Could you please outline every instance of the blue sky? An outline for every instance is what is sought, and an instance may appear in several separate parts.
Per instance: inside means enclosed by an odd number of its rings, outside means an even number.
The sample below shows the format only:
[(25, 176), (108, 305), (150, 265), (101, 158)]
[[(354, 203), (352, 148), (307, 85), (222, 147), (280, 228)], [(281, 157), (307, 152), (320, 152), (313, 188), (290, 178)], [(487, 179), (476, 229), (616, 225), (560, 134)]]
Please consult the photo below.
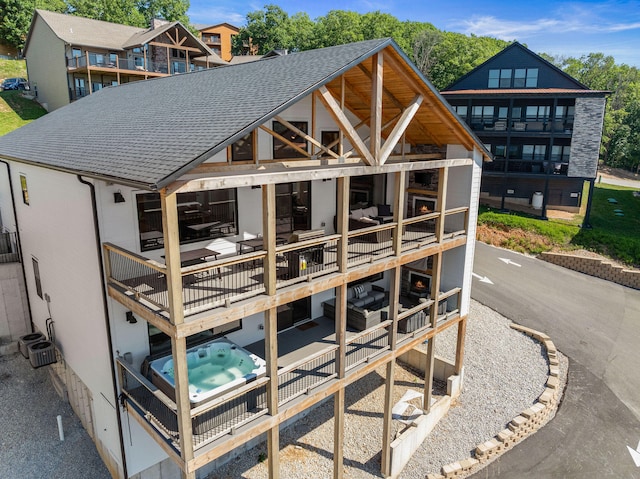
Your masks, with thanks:
[(432, 0), (354, 0), (292, 1), (288, 0), (256, 2), (249, 0), (191, 0), (189, 15), (192, 23), (211, 25), (226, 22), (243, 27), (248, 12), (262, 9), (265, 4), (272, 3), (278, 5), (290, 15), (304, 10), (313, 20), (333, 9), (356, 11), (362, 13), (378, 10), (393, 15), (401, 20), (409, 20), (429, 22), (442, 30), (471, 34), (492, 36), (506, 40), (517, 40), (536, 52), (578, 57), (591, 52), (600, 52), (614, 57), (617, 62), (640, 67), (640, 0), (622, 1), (560, 1), (546, 0), (528, 1), (514, 0), (510, 1)]

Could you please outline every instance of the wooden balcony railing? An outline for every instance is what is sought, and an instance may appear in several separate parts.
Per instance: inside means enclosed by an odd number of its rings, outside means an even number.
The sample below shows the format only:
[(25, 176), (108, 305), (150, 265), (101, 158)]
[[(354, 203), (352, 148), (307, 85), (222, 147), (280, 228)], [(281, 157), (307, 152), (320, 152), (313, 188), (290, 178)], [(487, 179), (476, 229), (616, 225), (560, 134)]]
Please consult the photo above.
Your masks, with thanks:
[[(181, 268), (183, 305), (186, 316), (254, 297), (265, 293), (264, 264), (267, 252), (262, 249)], [(106, 242), (103, 246), (108, 283), (124, 294), (165, 315), (169, 312), (166, 265)], [(322, 237), (276, 247), (276, 288), (283, 288), (300, 282), (312, 280), (338, 271), (337, 258), (341, 235), (328, 235)], [(398, 223), (390, 223), (348, 232), (347, 259), (348, 268), (383, 259), (393, 255), (392, 238)], [(437, 242), (436, 231), (441, 217), (439, 211), (406, 219), (402, 222), (402, 251), (423, 247)], [(444, 215), (445, 224), (443, 242), (465, 234), (468, 222), (468, 207), (447, 210)]]

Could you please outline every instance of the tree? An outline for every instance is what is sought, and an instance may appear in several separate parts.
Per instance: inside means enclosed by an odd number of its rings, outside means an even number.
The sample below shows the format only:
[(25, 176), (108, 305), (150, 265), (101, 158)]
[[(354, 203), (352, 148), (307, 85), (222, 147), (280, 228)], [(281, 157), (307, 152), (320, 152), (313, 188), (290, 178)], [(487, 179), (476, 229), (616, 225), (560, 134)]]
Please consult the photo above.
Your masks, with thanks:
[(269, 4), (265, 6), (263, 10), (258, 10), (247, 14), (247, 25), (241, 29), (234, 39), (232, 49), (232, 54), (237, 55), (242, 53), (243, 48), (251, 39), (252, 44), (258, 46), (258, 54), (263, 55), (275, 49), (289, 48), (292, 42), (290, 37), (289, 18), (288, 14), (282, 9), (276, 5)]
[(332, 10), (326, 16), (317, 18), (315, 29), (316, 44), (318, 48), (344, 44), (365, 40), (365, 36), (362, 32), (361, 15), (354, 11)]
[[(28, 32), (33, 14), (34, 2), (23, 0), (0, 0), (0, 38), (2, 38), (4, 43), (19, 49), (23, 49)], [(67, 7), (63, 0), (41, 0), (38, 4), (38, 8), (44, 9), (56, 12), (65, 12)]]

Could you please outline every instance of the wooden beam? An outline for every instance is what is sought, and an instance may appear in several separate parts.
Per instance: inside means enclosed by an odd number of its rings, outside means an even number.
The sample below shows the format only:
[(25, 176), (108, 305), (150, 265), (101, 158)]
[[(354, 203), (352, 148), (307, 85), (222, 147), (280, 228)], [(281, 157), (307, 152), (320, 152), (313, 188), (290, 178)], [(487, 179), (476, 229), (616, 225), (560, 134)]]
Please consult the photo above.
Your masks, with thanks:
[(276, 295), (277, 270), (276, 257), (276, 212), (275, 189), (275, 184), (262, 185), (262, 213), (263, 223), (262, 227), (263, 235), (263, 248), (268, 252), (263, 264), (264, 270), (264, 283), (267, 295)]
[[(173, 362), (175, 391), (177, 410), (176, 412), (179, 432), (179, 441), (182, 461), (187, 464), (194, 459), (194, 451), (192, 437), (191, 407), (189, 395), (189, 383), (186, 353), (186, 338), (179, 338), (171, 337), (171, 346)], [(183, 470), (182, 477), (184, 478), (195, 479), (195, 472), (189, 473)]]
[[(327, 154), (337, 159), (339, 156), (334, 152), (323, 145), (318, 141), (314, 138), (296, 127), (281, 117), (277, 115), (275, 119), (303, 138), (311, 143), (311, 144)], [(313, 100), (316, 97), (314, 96), (312, 100), (315, 103)], [(311, 155), (313, 157), (313, 151)]]
[(184, 308), (182, 296), (182, 284), (179, 231), (176, 194), (171, 194), (167, 195), (165, 190), (160, 190), (165, 257), (167, 289), (167, 298), (171, 323), (175, 325), (184, 323)]
[[(174, 44), (170, 44), (158, 42), (151, 41), (153, 42), (148, 42), (148, 45), (150, 45), (159, 47), (170, 48), (178, 46)], [(178, 49), (192, 52), (201, 53), (202, 55), (206, 54), (201, 50), (199, 49), (194, 47), (184, 46), (180, 46)]]
[(394, 384), (395, 358), (393, 360), (388, 363), (387, 362), (385, 384), (384, 406), (383, 419), (383, 431), (381, 457), (381, 472), (386, 477), (391, 477), (391, 445), (392, 439), (391, 435), (392, 429), (393, 388)]
[(448, 168), (444, 167), (439, 169), (438, 188), (437, 205), (440, 215), (437, 224), (436, 237), (438, 242), (441, 242), (444, 235), (445, 223), (446, 217), (445, 213), (446, 209), (446, 202), (448, 187)]
[(268, 133), (274, 137), (282, 141), (300, 153), (304, 155), (309, 159), (311, 157), (310, 153), (304, 149), (301, 148), (281, 135), (270, 129), (264, 125), (260, 125), (259, 128)]
[(342, 479), (344, 476), (344, 450), (345, 398), (345, 392), (344, 388), (339, 388), (334, 394), (334, 433), (333, 470), (333, 479)]
[[(465, 319), (458, 323), (457, 340), (456, 348), (455, 365), (455, 374), (458, 375), (461, 373), (463, 365), (465, 345), (466, 330), (467, 320)], [(459, 292), (458, 296), (459, 298), (462, 296)]]
[[(265, 311), (265, 356), (267, 372), (269, 378), (269, 382), (267, 388), (267, 405), (270, 416), (277, 416), (278, 412), (278, 367), (277, 363), (278, 359), (277, 336), (277, 310), (275, 307)], [(267, 455), (269, 475), (269, 479), (279, 479), (279, 426), (276, 424), (267, 430)]]
[(387, 138), (379, 154), (379, 164), (384, 164), (392, 152), (398, 142), (405, 132), (408, 126), (414, 117), (419, 108), (422, 103), (424, 97), (421, 95), (417, 95), (412, 101), (410, 105), (406, 108), (390, 134)]
[(371, 113), (370, 134), (371, 138), (370, 145), (370, 150), (376, 164), (383, 164), (380, 160), (381, 129), (382, 121), (382, 99), (383, 77), (383, 56), (380, 51), (373, 56), (372, 83), (370, 103)]
[(336, 233), (341, 235), (338, 245), (338, 257), (337, 259), (339, 270), (344, 273), (348, 270), (348, 225), (349, 207), (350, 177), (339, 177), (337, 180), (337, 229)]
[[(402, 169), (401, 171), (394, 173), (394, 192), (393, 211), (394, 216), (393, 221), (397, 224), (402, 224), (404, 219), (405, 197), (406, 172)], [(402, 228), (397, 228), (393, 231), (392, 246), (395, 256), (400, 257), (402, 254)]]
[[(430, 91), (426, 85), (416, 80), (408, 73), (405, 65), (399, 63), (391, 54), (385, 54), (384, 57), (386, 62), (390, 64), (394, 70), (410, 87), (417, 94), (427, 95), (431, 98), (435, 98), (434, 93)], [(446, 124), (451, 126), (451, 130), (463, 146), (468, 150), (472, 150), (475, 143), (470, 136), (461, 134), (460, 127), (455, 126), (456, 122), (452, 115), (446, 116), (442, 106), (439, 101), (432, 104), (430, 110), (437, 116), (439, 120)]]
[(358, 134), (346, 116), (342, 111), (340, 107), (326, 87), (323, 86), (317, 91), (313, 93), (318, 96), (328, 111), (342, 130), (358, 153), (362, 156), (366, 164), (371, 165), (376, 165), (375, 161)]

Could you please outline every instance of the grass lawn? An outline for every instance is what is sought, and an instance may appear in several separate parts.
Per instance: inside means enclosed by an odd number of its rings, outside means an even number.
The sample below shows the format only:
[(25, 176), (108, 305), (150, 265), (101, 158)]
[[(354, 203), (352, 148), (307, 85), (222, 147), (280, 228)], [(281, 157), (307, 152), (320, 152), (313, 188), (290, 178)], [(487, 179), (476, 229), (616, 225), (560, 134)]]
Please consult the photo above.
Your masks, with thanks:
[[(523, 214), (514, 213), (504, 214), (481, 207), (478, 222), (478, 239), (488, 243), (529, 254), (537, 254), (544, 251), (569, 251), (577, 249), (587, 249), (607, 256), (631, 266), (640, 267), (640, 197), (634, 197), (632, 188), (603, 184), (597, 184), (594, 190), (590, 222), (593, 228), (583, 229), (579, 227), (581, 220), (566, 221), (562, 220), (543, 221)], [(609, 202), (609, 198), (614, 198), (617, 203)]]
[(24, 60), (12, 60), (0, 59), (0, 79), (3, 79), (15, 77), (22, 77), (27, 78), (26, 64)]
[(0, 94), (0, 136), (16, 129), (46, 114), (46, 111), (35, 101), (23, 98), (19, 91), (2, 91)]

